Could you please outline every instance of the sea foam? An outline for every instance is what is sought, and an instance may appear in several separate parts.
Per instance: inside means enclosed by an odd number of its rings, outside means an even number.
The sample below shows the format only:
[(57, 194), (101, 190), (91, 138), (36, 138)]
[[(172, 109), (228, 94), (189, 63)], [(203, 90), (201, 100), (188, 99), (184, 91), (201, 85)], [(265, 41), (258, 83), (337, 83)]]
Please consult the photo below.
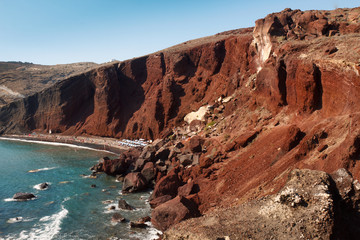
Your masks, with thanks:
[(113, 154), (116, 154), (112, 152), (105, 150), (92, 148), (83, 146), (80, 146), (75, 144), (63, 143), (55, 142), (51, 142), (36, 140), (31, 140), (14, 138), (0, 137), (0, 140), (18, 141), (21, 142), (34, 143), (48, 145), (58, 146), (62, 146), (74, 148), (90, 150), (95, 151), (105, 152)]
[(42, 217), (37, 224), (35, 224), (33, 228), (31, 230), (27, 231), (23, 231), (18, 235), (20, 236), (7, 236), (6, 239), (14, 239), (26, 240), (45, 239), (49, 240), (52, 239), (60, 232), (62, 220), (67, 216), (68, 212), (68, 210), (62, 205), (60, 211), (52, 215), (48, 216)]

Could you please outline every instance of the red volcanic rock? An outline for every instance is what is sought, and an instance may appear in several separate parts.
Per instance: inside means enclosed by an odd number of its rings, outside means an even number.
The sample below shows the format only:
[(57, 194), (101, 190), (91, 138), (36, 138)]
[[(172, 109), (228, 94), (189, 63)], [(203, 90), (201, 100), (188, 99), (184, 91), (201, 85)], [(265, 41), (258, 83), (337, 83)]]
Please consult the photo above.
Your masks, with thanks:
[(124, 192), (134, 192), (144, 190), (147, 186), (147, 182), (145, 178), (143, 177), (141, 173), (137, 172), (134, 172), (130, 173), (125, 176), (122, 188), (123, 193)]
[(199, 213), (195, 204), (191, 201), (181, 196), (177, 196), (177, 197), (160, 205), (153, 210), (151, 217), (151, 221), (155, 227), (163, 231), (167, 230), (171, 226), (179, 222), (188, 218), (193, 217), (199, 216)]
[(155, 186), (151, 199), (155, 199), (162, 196), (167, 195), (171, 195), (169, 196), (175, 197), (177, 194), (178, 187), (182, 185), (182, 183), (178, 175), (174, 170), (169, 173), (158, 181)]
[(159, 197), (158, 197), (151, 200), (150, 203), (151, 208), (155, 208), (161, 204), (166, 202), (172, 199), (173, 197), (169, 195), (164, 195)]
[(192, 181), (178, 188), (178, 195), (181, 196), (187, 197), (188, 196), (194, 193), (195, 193), (196, 189), (197, 186), (195, 185), (193, 181)]

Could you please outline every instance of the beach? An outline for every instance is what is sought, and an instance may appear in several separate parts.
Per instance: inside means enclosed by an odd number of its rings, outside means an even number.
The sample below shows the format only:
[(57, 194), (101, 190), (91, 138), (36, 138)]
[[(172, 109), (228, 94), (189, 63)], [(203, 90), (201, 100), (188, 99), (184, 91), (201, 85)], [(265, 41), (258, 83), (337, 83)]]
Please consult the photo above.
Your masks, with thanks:
[(137, 140), (134, 141), (125, 139), (121, 140), (119, 139), (102, 137), (88, 136), (68, 136), (56, 134), (43, 134), (33, 133), (31, 134), (16, 134), (2, 135), (1, 138), (9, 140), (13, 140), (36, 141), (37, 143), (42, 142), (54, 143), (71, 144), (76, 145), (83, 148), (88, 148), (106, 151), (111, 152), (109, 153), (119, 154), (127, 150), (132, 147), (144, 147), (146, 144), (146, 142)]

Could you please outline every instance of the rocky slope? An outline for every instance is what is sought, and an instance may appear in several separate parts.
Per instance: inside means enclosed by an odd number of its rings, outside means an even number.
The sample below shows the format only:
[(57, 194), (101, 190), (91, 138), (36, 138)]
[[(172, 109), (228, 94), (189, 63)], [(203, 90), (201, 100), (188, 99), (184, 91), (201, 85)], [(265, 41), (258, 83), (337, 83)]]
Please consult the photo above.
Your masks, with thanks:
[[(96, 169), (114, 175), (123, 174), (130, 191), (141, 190), (147, 182), (156, 181), (152, 200), (154, 225), (163, 230), (184, 219), (210, 213), (215, 209), (235, 207), (249, 215), (259, 207), (257, 213), (250, 219), (240, 218), (239, 221), (259, 221), (267, 225), (271, 220), (269, 216), (260, 215), (259, 203), (253, 203), (253, 210), (238, 205), (278, 192), (284, 185), (288, 175), (294, 168), (320, 170), (330, 173), (344, 167), (355, 180), (360, 178), (359, 94), (360, 46), (360, 8), (329, 11), (305, 11), (285, 9), (257, 21), (254, 29), (242, 29), (184, 43), (157, 53), (128, 61), (112, 63), (62, 81), (40, 92), (0, 108), (1, 129), (2, 133), (51, 130), (67, 134), (85, 134), (133, 138), (163, 138), (143, 150), (123, 153), (117, 160), (104, 160)], [(334, 231), (342, 225), (327, 209), (321, 224), (331, 232), (314, 231), (316, 225), (303, 225), (287, 229), (271, 227), (283, 235), (272, 235), (276, 238), (292, 233), (299, 237), (305, 232), (325, 239), (338, 237), (339, 231)], [(314, 181), (322, 180), (327, 188), (331, 189), (335, 180), (324, 173), (318, 173)], [(199, 231), (199, 239), (207, 231), (206, 224), (218, 224), (201, 220), (199, 228), (190, 228), (195, 232)], [(333, 203), (330, 207), (337, 210), (338, 190), (329, 190)], [(312, 211), (313, 198), (310, 192), (306, 202), (310, 207), (306, 213), (299, 209), (299, 217)], [(359, 214), (356, 199), (349, 211), (355, 216)], [(260, 204), (283, 204), (274, 202), (273, 197), (266, 197)], [(262, 239), (261, 235), (255, 235), (256, 229), (245, 230), (240, 228), (239, 232), (248, 231), (256, 239)], [(350, 238), (358, 232), (350, 226), (347, 230)], [(171, 235), (183, 234), (179, 233), (170, 230)], [(288, 213), (290, 208), (285, 207), (284, 214)]]

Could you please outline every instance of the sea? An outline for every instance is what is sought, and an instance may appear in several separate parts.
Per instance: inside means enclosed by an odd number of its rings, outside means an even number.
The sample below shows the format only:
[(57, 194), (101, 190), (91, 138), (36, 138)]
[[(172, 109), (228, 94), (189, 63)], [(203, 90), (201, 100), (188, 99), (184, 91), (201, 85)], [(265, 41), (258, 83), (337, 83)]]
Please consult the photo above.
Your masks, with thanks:
[[(0, 140), (0, 239), (115, 239), (156, 239), (159, 232), (148, 223), (148, 228), (142, 229), (130, 228), (129, 221), (135, 221), (150, 214), (150, 207), (147, 200), (152, 192), (148, 191), (126, 195), (121, 192), (122, 184), (113, 177), (101, 174), (95, 179), (88, 177), (92, 172), (88, 169), (98, 162), (99, 158), (106, 156), (117, 157), (112, 153), (69, 144), (4, 140)], [(18, 192), (26, 192), (33, 193), (37, 198), (27, 201), (13, 201), (12, 196)], [(122, 210), (117, 208), (118, 199), (123, 199), (136, 208), (133, 210)], [(128, 221), (114, 224), (111, 220), (114, 213), (119, 213)], [(49, 184), (48, 190), (40, 190), (39, 185), (45, 182)], [(111, 206), (115, 206), (115, 209), (110, 210)]]

